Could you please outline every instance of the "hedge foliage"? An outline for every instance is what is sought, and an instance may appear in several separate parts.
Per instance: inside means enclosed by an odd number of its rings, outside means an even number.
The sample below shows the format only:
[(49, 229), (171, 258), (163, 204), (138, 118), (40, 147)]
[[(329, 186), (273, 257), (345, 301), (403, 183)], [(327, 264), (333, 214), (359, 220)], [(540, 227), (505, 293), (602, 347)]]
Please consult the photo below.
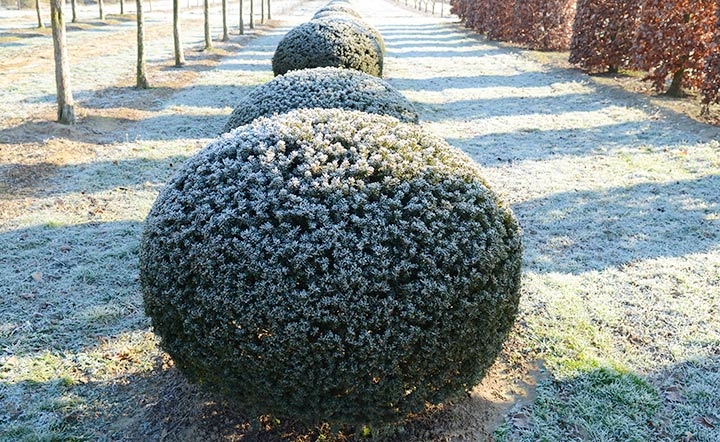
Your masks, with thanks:
[(706, 107), (704, 111), (707, 112), (707, 106), (712, 103), (720, 103), (720, 6), (716, 9), (715, 18), (715, 29), (713, 39), (710, 48), (710, 54), (706, 60), (704, 71), (704, 75), (702, 89), (703, 102)]
[(283, 113), (300, 108), (336, 108), (362, 111), (376, 114), (393, 116), (404, 122), (418, 123), (418, 115), (413, 106), (404, 96), (382, 79), (354, 70), (330, 67), (291, 71), (255, 88), (238, 103), (221, 133), (228, 132), (233, 129), (251, 122), (259, 117)]
[(162, 345), (186, 377), (224, 395), (254, 415), (290, 416), (307, 423), (379, 424), (393, 422), (433, 404), (462, 394), (482, 378), (501, 348), (517, 312), (521, 261), (520, 228), (511, 212), (486, 185), (472, 159), (416, 126), (392, 118), (354, 111), (305, 109), (270, 118), (261, 118), (218, 139), (188, 161), (158, 197), (147, 218), (140, 251), (140, 278), (146, 309)]
[(281, 75), (293, 70), (332, 66), (358, 70), (378, 77), (382, 77), (383, 59), (383, 53), (381, 45), (369, 30), (350, 20), (345, 20), (329, 17), (321, 19), (315, 19), (297, 26), (290, 30), (282, 39), (276, 49), (272, 59), (272, 67), (275, 75)]
[(633, 50), (633, 66), (649, 72), (647, 79), (651, 81), (657, 91), (664, 91), (669, 77), (674, 79), (667, 93), (673, 95), (680, 95), (682, 86), (694, 88), (702, 86), (702, 75), (710, 49), (715, 29), (715, 14), (717, 7), (717, 0), (643, 0), (638, 31), (635, 37), (635, 44)]
[(627, 68), (630, 64), (632, 50), (639, 22), (640, 4), (637, 0), (578, 0), (572, 38), (570, 45), (570, 54), (569, 61), (587, 71), (596, 73), (609, 72), (616, 72), (621, 68)]

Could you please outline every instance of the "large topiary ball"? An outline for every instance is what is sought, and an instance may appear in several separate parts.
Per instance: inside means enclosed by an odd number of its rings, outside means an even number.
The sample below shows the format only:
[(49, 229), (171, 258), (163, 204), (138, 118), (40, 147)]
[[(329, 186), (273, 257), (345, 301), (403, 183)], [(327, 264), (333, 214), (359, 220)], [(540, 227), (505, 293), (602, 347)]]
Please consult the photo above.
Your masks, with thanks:
[(330, 10), (327, 10), (316, 13), (313, 17), (313, 19), (340, 20), (344, 20), (349, 21), (370, 33), (378, 44), (382, 54), (384, 56), (386, 52), (386, 46), (381, 33), (374, 27), (359, 18), (342, 12)]
[(271, 118), (261, 118), (222, 137), (188, 160), (160, 194), (148, 216), (141, 243), (140, 276), (146, 311), (163, 346), (186, 377), (226, 396), (247, 412), (295, 418), (307, 423), (386, 424), (465, 392), (482, 378), (500, 350), (517, 313), (521, 267), (521, 243), (519, 225), (508, 207), (487, 187), (472, 159), (416, 126), (389, 117), (332, 109), (304, 109)]
[(363, 17), (356, 10), (346, 3), (341, 3), (331, 2), (331, 3), (317, 10), (315, 16), (327, 12), (341, 13), (358, 18)]
[(283, 113), (300, 108), (336, 108), (352, 110), (359, 110), (370, 113), (393, 116), (402, 121), (418, 123), (418, 116), (412, 104), (399, 92), (383, 80), (359, 71), (332, 67), (326, 67), (289, 72), (257, 87), (244, 97), (233, 111), (222, 132), (227, 132), (242, 125), (248, 124), (258, 117)]
[(289, 71), (318, 67), (332, 66), (358, 70), (378, 77), (382, 77), (383, 59), (381, 44), (373, 37), (372, 32), (349, 20), (315, 19), (299, 25), (289, 31), (279, 42), (272, 59), (272, 67), (275, 75), (282, 75)]

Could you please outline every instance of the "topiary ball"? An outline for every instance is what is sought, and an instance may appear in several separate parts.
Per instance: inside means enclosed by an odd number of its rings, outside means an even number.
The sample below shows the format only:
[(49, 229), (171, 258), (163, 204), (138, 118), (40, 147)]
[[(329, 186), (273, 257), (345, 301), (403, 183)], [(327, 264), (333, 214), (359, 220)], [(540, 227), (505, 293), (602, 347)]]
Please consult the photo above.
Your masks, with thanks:
[(353, 8), (345, 3), (339, 3), (333, 2), (317, 10), (315, 15), (317, 15), (326, 12), (330, 12), (341, 13), (349, 15), (358, 18), (363, 17)]
[(412, 104), (399, 92), (383, 80), (359, 71), (332, 67), (326, 67), (289, 72), (253, 89), (234, 109), (222, 132), (224, 133), (251, 122), (258, 117), (283, 113), (300, 108), (335, 108), (353, 110), (359, 110), (370, 113), (393, 116), (404, 122), (418, 123), (418, 116)]
[(357, 17), (336, 11), (329, 10), (316, 13), (313, 17), (313, 19), (340, 20), (344, 20), (349, 21), (361, 27), (371, 34), (379, 46), (382, 54), (384, 56), (386, 52), (386, 48), (384, 40), (381, 33), (375, 28), (366, 22)]
[(246, 412), (294, 418), (306, 423), (386, 424), (463, 393), (480, 381), (502, 347), (518, 309), (522, 243), (518, 223), (508, 207), (489, 189), (470, 158), (418, 127), (389, 117), (332, 109), (302, 109), (271, 118), (261, 118), (221, 137), (188, 160), (160, 194), (147, 218), (140, 249), (140, 278), (146, 310), (163, 347), (189, 379), (225, 396)]
[(279, 42), (272, 59), (272, 67), (275, 75), (281, 75), (293, 70), (331, 66), (358, 70), (378, 77), (382, 77), (383, 59), (381, 44), (373, 37), (372, 33), (358, 24), (348, 20), (320, 19), (315, 19), (299, 25), (289, 31)]

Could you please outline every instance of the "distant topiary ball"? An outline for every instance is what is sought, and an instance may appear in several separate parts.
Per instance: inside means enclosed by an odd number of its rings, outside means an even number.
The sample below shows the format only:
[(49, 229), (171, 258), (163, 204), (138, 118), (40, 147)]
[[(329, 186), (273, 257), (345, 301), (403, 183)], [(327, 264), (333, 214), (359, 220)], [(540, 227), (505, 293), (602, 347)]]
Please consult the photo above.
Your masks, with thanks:
[(377, 42), (384, 57), (386, 50), (385, 43), (381, 33), (375, 28), (366, 22), (354, 16), (341, 12), (330, 10), (316, 13), (313, 17), (313, 19), (342, 20), (349, 21), (359, 26), (369, 32)]
[(335, 108), (361, 111), (376, 114), (393, 116), (404, 122), (418, 123), (418, 116), (412, 104), (399, 92), (383, 80), (359, 71), (332, 67), (324, 67), (289, 72), (253, 89), (234, 109), (222, 132), (224, 133), (251, 122), (259, 117), (285, 113), (298, 108)]
[(356, 23), (348, 20), (320, 19), (315, 19), (299, 25), (288, 32), (279, 43), (272, 58), (272, 67), (275, 75), (282, 75), (289, 71), (318, 67), (339, 67), (358, 70), (378, 77), (382, 77), (383, 61), (382, 47), (371, 32)]
[(496, 358), (517, 314), (521, 268), (520, 227), (510, 210), (486, 185), (472, 159), (416, 126), (392, 118), (354, 111), (305, 109), (270, 118), (263, 118), (221, 137), (187, 161), (158, 197), (147, 218), (140, 249), (140, 280), (147, 312), (164, 349), (172, 356), (177, 367), (191, 380), (223, 394), (246, 412), (294, 418), (306, 423), (389, 424), (425, 408), (427, 402), (438, 403), (457, 396), (476, 385)]
[(316, 15), (326, 12), (342, 13), (358, 18), (363, 17), (357, 11), (346, 3), (337, 3), (333, 2), (317, 10)]

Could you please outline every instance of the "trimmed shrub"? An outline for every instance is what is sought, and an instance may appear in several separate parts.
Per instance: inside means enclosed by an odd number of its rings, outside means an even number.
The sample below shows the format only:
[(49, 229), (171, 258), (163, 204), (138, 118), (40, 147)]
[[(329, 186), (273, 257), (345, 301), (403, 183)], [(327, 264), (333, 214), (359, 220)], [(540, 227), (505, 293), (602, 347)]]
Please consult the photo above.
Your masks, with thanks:
[(710, 53), (706, 60), (705, 65), (703, 82), (702, 87), (702, 102), (704, 106), (703, 113), (707, 113), (709, 104), (720, 103), (720, 4), (716, 7), (715, 18), (715, 30), (711, 47)]
[(300, 108), (333, 108), (364, 111), (369, 113), (393, 116), (404, 122), (418, 123), (418, 115), (411, 104), (404, 96), (382, 79), (357, 71), (332, 67), (291, 71), (256, 88), (247, 95), (243, 99), (235, 108), (224, 128), (223, 133), (251, 122), (259, 117), (283, 113)]
[(616, 72), (621, 68), (628, 67), (632, 49), (638, 25), (638, 17), (640, 10), (640, 3), (635, 0), (578, 0), (572, 38), (570, 45), (570, 62), (589, 72)]
[(379, 424), (394, 422), (425, 407), (460, 395), (478, 383), (499, 352), (517, 313), (521, 267), (521, 234), (513, 214), (486, 185), (472, 159), (416, 126), (392, 118), (354, 111), (305, 109), (270, 118), (261, 118), (214, 141), (185, 164), (158, 197), (147, 218), (140, 249), (140, 278), (147, 314), (176, 366), (191, 380), (223, 395), (249, 414), (296, 418), (304, 423)]
[(359, 18), (363, 17), (357, 11), (350, 6), (346, 4), (338, 3), (333, 3), (325, 6), (319, 9), (316, 13), (314, 18), (318, 18), (317, 15), (324, 13), (340, 13), (348, 15), (354, 17)]
[(672, 81), (666, 92), (672, 96), (682, 96), (684, 88), (696, 88), (702, 86), (702, 76), (706, 58), (709, 54), (715, 27), (715, 11), (717, 0), (643, 0), (639, 26), (633, 49), (633, 66), (649, 72), (645, 79), (652, 82), (656, 91), (660, 92), (666, 89), (666, 80), (671, 77)]
[(512, 40), (516, 42), (524, 44), (533, 49), (542, 50), (568, 50), (572, 34), (572, 28), (575, 12), (576, 0), (525, 0), (515, 2), (514, 17), (516, 28)]
[(386, 49), (385, 43), (381, 33), (377, 29), (366, 22), (365, 21), (350, 15), (339, 12), (326, 11), (321, 13), (315, 14), (314, 19), (339, 20), (344, 20), (349, 21), (361, 27), (371, 34), (379, 45), (382, 55), (384, 56)]
[(272, 58), (273, 73), (277, 76), (292, 70), (332, 66), (358, 70), (378, 77), (382, 77), (383, 56), (380, 44), (369, 31), (358, 24), (348, 20), (326, 19), (315, 19), (299, 25), (288, 32), (279, 43)]

